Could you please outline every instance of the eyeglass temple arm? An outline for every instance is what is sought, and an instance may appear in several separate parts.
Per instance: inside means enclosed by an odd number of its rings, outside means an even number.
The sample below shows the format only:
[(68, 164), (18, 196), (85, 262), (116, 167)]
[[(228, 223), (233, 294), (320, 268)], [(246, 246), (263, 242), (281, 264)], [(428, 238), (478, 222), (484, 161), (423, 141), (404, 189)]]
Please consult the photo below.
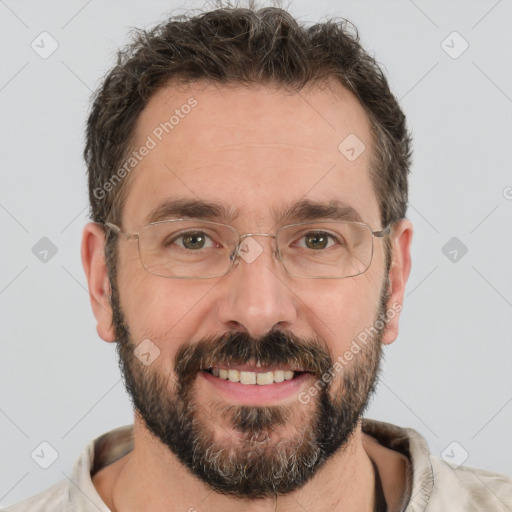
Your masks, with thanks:
[(105, 222), (104, 225), (105, 226), (112, 230), (115, 234), (119, 235), (123, 235), (128, 240), (133, 238), (135, 239), (139, 239), (139, 234), (133, 234), (124, 232), (120, 227), (116, 225), (109, 222)]
[(119, 234), (122, 232), (120, 228), (116, 225), (109, 222), (105, 222), (104, 225), (113, 231), (117, 234)]
[(386, 236), (390, 234), (391, 232), (391, 226), (389, 223), (383, 230), (377, 231), (372, 231), (372, 234), (373, 236), (381, 238)]

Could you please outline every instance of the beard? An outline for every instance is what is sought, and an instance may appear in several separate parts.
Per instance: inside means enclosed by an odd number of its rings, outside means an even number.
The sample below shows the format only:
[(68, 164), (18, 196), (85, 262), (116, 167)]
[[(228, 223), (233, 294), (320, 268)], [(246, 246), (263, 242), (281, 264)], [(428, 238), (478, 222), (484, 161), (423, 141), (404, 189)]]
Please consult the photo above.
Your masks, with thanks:
[[(131, 337), (121, 309), (117, 288), (112, 286), (113, 325), (115, 329), (119, 362), (125, 385), (137, 414), (144, 422), (149, 432), (169, 449), (189, 471), (217, 493), (248, 499), (271, 497), (287, 494), (300, 488), (336, 453), (346, 447), (375, 390), (382, 357), (382, 338), (385, 328), (372, 328), (373, 334), (350, 363), (333, 373), (336, 363), (321, 338), (299, 338), (290, 331), (272, 331), (262, 337), (255, 338), (244, 332), (232, 332), (179, 346), (172, 369), (164, 368), (165, 364), (146, 366), (135, 356), (136, 345)], [(199, 372), (214, 365), (241, 365), (252, 361), (260, 361), (262, 365), (299, 367), (311, 374), (310, 385), (316, 389), (307, 402), (298, 399), (280, 406), (247, 406), (228, 403), (220, 398), (205, 404), (200, 401), (196, 385)], [(382, 292), (375, 320), (384, 318), (389, 296)], [(326, 383), (321, 377), (330, 371), (335, 377)]]

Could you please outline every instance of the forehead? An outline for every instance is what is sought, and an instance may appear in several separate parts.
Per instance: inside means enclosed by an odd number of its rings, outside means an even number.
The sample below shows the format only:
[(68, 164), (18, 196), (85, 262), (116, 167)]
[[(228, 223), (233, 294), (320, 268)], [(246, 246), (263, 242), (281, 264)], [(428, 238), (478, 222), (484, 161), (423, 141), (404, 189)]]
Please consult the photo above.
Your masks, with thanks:
[(132, 148), (137, 154), (137, 163), (132, 172), (123, 212), (123, 224), (133, 229), (142, 227), (164, 202), (193, 200), (220, 205), (232, 220), (251, 223), (251, 229), (275, 224), (294, 204), (306, 201), (315, 204), (340, 202), (356, 211), (362, 220), (376, 228), (379, 224), (378, 204), (371, 185), (369, 173), (372, 139), (370, 123), (364, 109), (350, 92), (336, 84), (328, 88), (315, 86), (296, 92), (288, 92), (261, 86), (251, 87), (216, 85), (210, 83), (161, 88), (150, 100), (138, 119)]

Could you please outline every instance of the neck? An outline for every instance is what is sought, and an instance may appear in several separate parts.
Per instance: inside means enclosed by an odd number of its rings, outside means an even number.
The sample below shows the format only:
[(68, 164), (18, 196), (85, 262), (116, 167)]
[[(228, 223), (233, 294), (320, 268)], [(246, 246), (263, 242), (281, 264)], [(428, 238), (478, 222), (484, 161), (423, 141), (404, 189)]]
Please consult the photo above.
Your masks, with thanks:
[(224, 495), (214, 492), (186, 469), (172, 453), (149, 433), (144, 425), (136, 418), (134, 429), (134, 449), (117, 463), (117, 473), (112, 479), (111, 485), (104, 489), (102, 497), (113, 512), (129, 512), (138, 510), (169, 511), (211, 512), (221, 510), (228, 512), (238, 512), (242, 506), (246, 511), (263, 512), (290, 511), (302, 508), (311, 512), (318, 512), (327, 510), (373, 512), (375, 479), (372, 464), (363, 445), (363, 435), (359, 424), (346, 446), (327, 461), (303, 487), (287, 495), (251, 500)]

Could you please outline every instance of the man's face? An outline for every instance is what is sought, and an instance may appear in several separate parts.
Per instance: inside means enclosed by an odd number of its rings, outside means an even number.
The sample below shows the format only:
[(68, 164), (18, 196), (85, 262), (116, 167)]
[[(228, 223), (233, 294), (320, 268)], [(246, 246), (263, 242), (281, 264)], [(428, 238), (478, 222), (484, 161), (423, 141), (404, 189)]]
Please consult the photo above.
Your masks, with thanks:
[[(344, 279), (310, 279), (288, 276), (273, 251), (275, 240), (270, 237), (254, 237), (263, 251), (255, 258), (240, 259), (226, 276), (204, 279), (168, 279), (147, 273), (141, 265), (136, 240), (119, 239), (116, 289), (113, 294), (114, 323), (124, 375), (140, 419), (193, 472), (216, 490), (240, 496), (253, 497), (289, 492), (303, 485), (325, 460), (348, 442), (372, 391), (378, 370), (383, 329), (349, 358), (344, 357), (358, 335), (374, 325), (386, 308), (387, 294), (383, 242), (375, 238), (372, 265), (363, 275)], [(300, 201), (326, 206), (335, 200), (355, 209), (363, 222), (375, 230), (381, 229), (378, 204), (369, 177), (371, 138), (369, 121), (361, 106), (349, 92), (339, 88), (337, 94), (317, 88), (290, 95), (265, 88), (229, 88), (202, 85), (179, 91), (172, 86), (158, 91), (139, 117), (133, 148), (144, 146), (149, 135), (156, 143), (133, 172), (123, 213), (123, 231), (139, 234), (157, 208), (166, 202), (199, 202), (223, 206), (230, 217), (216, 215), (204, 219), (229, 224), (242, 233), (275, 233), (281, 226), (311, 219), (282, 216)], [(263, 385), (226, 381), (211, 373), (210, 368), (264, 372), (295, 369), (294, 379)], [(159, 349), (159, 356), (147, 367), (134, 354), (135, 347), (146, 339)], [(351, 153), (337, 149), (341, 142), (354, 134), (367, 149), (354, 160)], [(180, 108), (180, 119), (167, 134), (156, 129)], [(198, 103), (193, 109), (181, 109), (193, 97)], [(320, 377), (331, 369), (331, 377), (326, 384)], [(182, 218), (186, 212), (163, 216), (167, 218)]]

